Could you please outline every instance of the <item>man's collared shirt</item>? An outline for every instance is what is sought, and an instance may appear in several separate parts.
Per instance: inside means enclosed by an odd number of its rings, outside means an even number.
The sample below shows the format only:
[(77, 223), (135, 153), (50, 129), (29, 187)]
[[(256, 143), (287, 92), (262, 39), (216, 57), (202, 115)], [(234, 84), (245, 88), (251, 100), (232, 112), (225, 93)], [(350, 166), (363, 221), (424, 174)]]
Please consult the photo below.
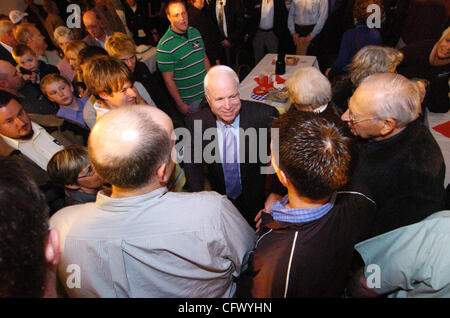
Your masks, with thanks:
[[(219, 15), (221, 2), (224, 8), (223, 13), (223, 29), (225, 37), (228, 37), (227, 27), (226, 18), (225, 8), (226, 4), (226, 0), (217, 0), (216, 3), (216, 7), (215, 9), (216, 17), (219, 24)], [(219, 27), (220, 29), (220, 26)]]
[(259, 27), (260, 28), (264, 30), (272, 29), (274, 24), (274, 0), (262, 0), (261, 11), (261, 17)]
[[(230, 201), (226, 197), (213, 192), (185, 193), (168, 192), (166, 187), (162, 187), (148, 193), (133, 197), (119, 198), (111, 198), (107, 191), (99, 191), (96, 202), (68, 207), (55, 213), (50, 220), (50, 227), (58, 229), (60, 235), (62, 259), (59, 269), (59, 275), (70, 297), (233, 297), (236, 288), (234, 280), (246, 268), (247, 258), (254, 246), (255, 238), (254, 232)], [(77, 264), (80, 269), (81, 288), (71, 288), (67, 284), (70, 273), (66, 268), (71, 264)]]
[(311, 33), (311, 35), (313, 38), (318, 35), (321, 31), (327, 19), (328, 15), (328, 0), (293, 0), (291, 6), (288, 17), (288, 27), (291, 34), (295, 34), (295, 24), (300, 25), (316, 25)]
[(64, 149), (55, 138), (46, 132), (44, 128), (33, 122), (32, 123), (32, 127), (34, 134), (32, 138), (28, 140), (24, 140), (14, 139), (1, 135), (0, 135), (8, 145), (18, 150), (27, 157), (35, 163), (41, 168), (46, 171), (48, 163), (55, 153), (59, 151)]
[(270, 209), (274, 220), (278, 221), (295, 223), (308, 222), (316, 220), (321, 218), (327, 214), (333, 207), (336, 199), (337, 193), (335, 192), (327, 203), (315, 209), (306, 209), (288, 208), (285, 206), (289, 203), (289, 199), (287, 195), (282, 199), (276, 202)]
[(7, 50), (11, 53), (13, 48), (10, 46), (2, 42), (0, 42), (0, 46), (1, 45)]
[(180, 96), (186, 104), (197, 100), (201, 100), (204, 96), (203, 80), (206, 74), (205, 61), (204, 62), (205, 48), (200, 32), (196, 29), (192, 27), (188, 27), (186, 34), (187, 36), (175, 33), (170, 26), (158, 44), (156, 56), (158, 68), (162, 72), (173, 72), (173, 79), (180, 95)]

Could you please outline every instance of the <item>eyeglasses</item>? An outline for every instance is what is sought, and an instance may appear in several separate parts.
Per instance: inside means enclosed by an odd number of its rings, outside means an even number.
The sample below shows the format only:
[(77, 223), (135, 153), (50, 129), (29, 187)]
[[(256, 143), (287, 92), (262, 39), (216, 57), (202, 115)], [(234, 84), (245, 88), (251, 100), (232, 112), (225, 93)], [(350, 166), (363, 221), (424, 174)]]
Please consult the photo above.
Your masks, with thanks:
[(86, 168), (82, 170), (86, 170), (86, 173), (84, 175), (80, 176), (78, 176), (78, 180), (79, 179), (92, 176), (96, 173), (95, 172), (91, 164), (90, 164), (87, 166), (87, 170)]
[(362, 119), (355, 119), (355, 118), (350, 109), (349, 107), (348, 110), (348, 116), (349, 120), (347, 120), (353, 124), (356, 124), (361, 122), (369, 120), (378, 119), (378, 117), (374, 117)]

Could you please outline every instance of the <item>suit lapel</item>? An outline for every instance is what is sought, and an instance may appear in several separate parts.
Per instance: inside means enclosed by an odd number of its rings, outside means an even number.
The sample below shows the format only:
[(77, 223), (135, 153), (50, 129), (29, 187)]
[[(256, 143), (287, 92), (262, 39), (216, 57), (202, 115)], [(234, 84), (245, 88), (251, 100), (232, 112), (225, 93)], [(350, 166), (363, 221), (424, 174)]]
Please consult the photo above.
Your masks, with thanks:
[(13, 58), (10, 52), (0, 44), (0, 57), (7, 60), (9, 62), (14, 66), (18, 65), (17, 64)]
[[(212, 142), (214, 143), (214, 148), (218, 153), (219, 151), (219, 158), (220, 158), (219, 143), (218, 145), (217, 130), (216, 118), (215, 116), (211, 111), (209, 105), (208, 106), (207, 110), (205, 113), (205, 127), (202, 128), (203, 132), (207, 129), (209, 128), (213, 128), (216, 132), (214, 140), (208, 140), (210, 141), (204, 140), (203, 143), (203, 148), (204, 150), (206, 145)], [(225, 182), (222, 164), (220, 159), (219, 162), (215, 161), (213, 165), (217, 175), (220, 180), (225, 184)]]

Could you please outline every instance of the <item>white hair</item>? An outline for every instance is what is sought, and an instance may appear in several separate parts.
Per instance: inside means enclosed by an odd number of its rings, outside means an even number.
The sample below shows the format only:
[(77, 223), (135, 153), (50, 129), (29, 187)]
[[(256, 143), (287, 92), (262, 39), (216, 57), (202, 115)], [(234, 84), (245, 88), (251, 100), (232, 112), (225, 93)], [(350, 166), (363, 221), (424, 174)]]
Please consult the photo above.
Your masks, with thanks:
[(357, 90), (364, 89), (371, 91), (372, 101), (372, 113), (380, 119), (392, 118), (396, 120), (396, 127), (402, 127), (417, 119), (421, 112), (420, 93), (418, 87), (404, 76), (394, 73), (378, 73), (369, 76), (362, 81)]
[(239, 79), (237, 75), (233, 69), (225, 65), (216, 65), (212, 67), (211, 67), (207, 73), (204, 79), (204, 89), (205, 95), (209, 96), (208, 93), (208, 89), (212, 77), (218, 74), (221, 74), (230, 76), (236, 83), (237, 87), (239, 87)]
[(286, 82), (286, 86), (288, 89), (290, 100), (295, 104), (314, 107), (324, 105), (331, 101), (332, 94), (331, 85), (328, 79), (315, 67), (300, 67)]
[(58, 37), (63, 36), (69, 35), (72, 41), (73, 39), (74, 41), (74, 36), (72, 30), (64, 26), (58, 26), (54, 31), (54, 38), (57, 42)]

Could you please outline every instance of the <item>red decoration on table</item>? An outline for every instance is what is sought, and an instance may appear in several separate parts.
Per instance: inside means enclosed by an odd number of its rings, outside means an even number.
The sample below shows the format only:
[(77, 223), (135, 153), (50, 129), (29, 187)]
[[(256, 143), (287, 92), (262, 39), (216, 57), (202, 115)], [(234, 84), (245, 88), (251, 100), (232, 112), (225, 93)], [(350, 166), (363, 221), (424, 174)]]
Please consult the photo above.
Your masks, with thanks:
[(447, 122), (436, 126), (431, 128), (438, 132), (445, 136), (445, 137), (450, 138), (450, 121), (447, 121)]
[[(270, 88), (273, 88), (273, 82), (270, 82), (269, 84), (268, 77), (269, 76), (264, 76), (261, 84), (259, 77), (255, 77), (254, 80), (257, 82), (258, 86), (253, 89), (253, 92), (257, 95), (261, 95), (267, 93)], [(275, 74), (277, 84), (281, 84), (285, 82), (285, 79), (281, 78), (279, 75)]]

